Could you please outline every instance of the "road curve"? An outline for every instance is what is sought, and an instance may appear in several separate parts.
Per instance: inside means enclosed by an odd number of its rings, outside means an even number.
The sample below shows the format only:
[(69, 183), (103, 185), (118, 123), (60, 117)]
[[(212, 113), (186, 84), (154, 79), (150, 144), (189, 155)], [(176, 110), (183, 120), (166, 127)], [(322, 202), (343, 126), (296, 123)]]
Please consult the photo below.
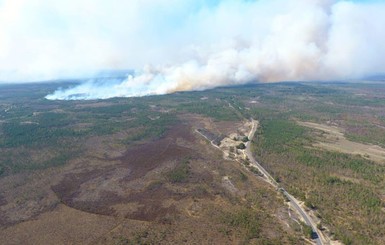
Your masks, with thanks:
[[(298, 200), (287, 192), (287, 191), (279, 186), (279, 185), (271, 175), (256, 161), (251, 151), (251, 140), (253, 139), (258, 127), (258, 121), (252, 119), (252, 128), (248, 135), (249, 141), (245, 144), (246, 148), (243, 152), (248, 158), (250, 162), (250, 165), (256, 168), (263, 174), (264, 180), (274, 187), (279, 191), (285, 196), (286, 196), (292, 206), (302, 218), (306, 224), (312, 228), (313, 234), (315, 234), (313, 241), (318, 245), (323, 245), (325, 244), (323, 235), (318, 230), (313, 220), (299, 204)], [(198, 130), (194, 131), (203, 137), (210, 142), (211, 145), (223, 152), (225, 152), (221, 148), (213, 143), (208, 137), (203, 134)], [(236, 161), (240, 162), (237, 158)]]
[(279, 185), (271, 175), (255, 160), (251, 151), (251, 140), (253, 139), (258, 126), (258, 122), (252, 119), (252, 128), (248, 136), (249, 140), (246, 144), (245, 154), (246, 154), (250, 161), (250, 164), (255, 167), (264, 175), (264, 179), (278, 190), (280, 190), (284, 196), (286, 196), (290, 202), (292, 206), (303, 219), (306, 224), (312, 228), (313, 234), (315, 234), (313, 241), (318, 245), (325, 245), (321, 238), (321, 234), (316, 227), (315, 223), (312, 219), (300, 205), (297, 199), (291, 195), (284, 189), (279, 187)]

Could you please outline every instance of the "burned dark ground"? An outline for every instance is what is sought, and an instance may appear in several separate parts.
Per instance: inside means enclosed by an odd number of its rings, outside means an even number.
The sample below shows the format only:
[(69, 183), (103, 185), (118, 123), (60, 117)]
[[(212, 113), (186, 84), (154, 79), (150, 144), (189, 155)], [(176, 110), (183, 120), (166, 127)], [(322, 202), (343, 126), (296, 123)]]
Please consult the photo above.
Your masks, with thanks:
[[(289, 83), (267, 84), (156, 96), (88, 101), (49, 101), (43, 97), (63, 84), (0, 85), (0, 244), (7, 244), (270, 244), (305, 244), (309, 239), (304, 228), (289, 211), (281, 194), (238, 162), (223, 158), (223, 154), (197, 133), (196, 129), (203, 129), (220, 136), (239, 132), (250, 117), (260, 121), (257, 137), (252, 141), (256, 157), (273, 176), (305, 205), (318, 218), (319, 226), (333, 238), (348, 244), (381, 244), (384, 240), (384, 187), (385, 159), (372, 159), (370, 154), (343, 151), (340, 145), (347, 142), (376, 145), (379, 152), (385, 145), (385, 110), (384, 83), (372, 82), (363, 86), (357, 83)], [(321, 130), (303, 125), (323, 125), (339, 128), (347, 141), (334, 140)]]

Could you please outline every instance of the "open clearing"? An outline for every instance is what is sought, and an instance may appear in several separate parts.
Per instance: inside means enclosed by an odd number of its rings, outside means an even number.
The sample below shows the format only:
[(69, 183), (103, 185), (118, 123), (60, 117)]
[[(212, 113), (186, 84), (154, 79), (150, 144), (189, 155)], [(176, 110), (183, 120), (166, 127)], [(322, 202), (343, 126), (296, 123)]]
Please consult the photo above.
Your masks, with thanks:
[[(120, 146), (115, 154), (102, 154), (109, 151), (111, 145), (118, 144), (121, 137), (100, 136), (90, 138), (94, 144), (87, 144), (87, 152), (81, 158), (69, 164), (61, 171), (43, 170), (37, 173), (41, 178), (32, 186), (30, 181), (21, 177), (17, 188), (13, 187), (13, 191), (19, 193), (14, 197), (6, 191), (4, 196), (0, 196), (0, 244), (163, 244), (181, 244), (193, 241), (199, 244), (238, 244), (250, 241), (261, 243), (265, 240), (302, 243), (299, 227), (290, 218), (280, 198), (271, 187), (243, 169), (238, 163), (228, 160), (223, 160), (220, 152), (210, 147), (206, 141), (196, 134), (194, 129), (203, 126), (221, 134), (248, 131), (239, 123), (222, 122), (216, 123), (197, 115), (181, 115), (179, 124), (173, 126), (160, 138), (127, 147), (123, 153)], [(3, 178), (0, 183), (3, 189), (10, 189), (15, 184), (15, 175), (11, 178)], [(17, 199), (27, 193), (31, 195), (25, 201)], [(240, 227), (232, 225), (235, 221), (240, 223)]]
[(316, 139), (320, 141), (313, 145), (313, 146), (322, 148), (328, 150), (336, 151), (344, 153), (360, 155), (365, 158), (375, 161), (375, 162), (385, 164), (385, 149), (377, 145), (369, 144), (365, 144), (351, 141), (345, 138), (343, 131), (344, 130), (338, 127), (320, 124), (309, 122), (302, 122), (298, 121), (297, 123), (302, 126), (318, 130), (323, 132)]
[(70, 86), (64, 81), (63, 84), (33, 84), (18, 86), (1, 86), (0, 93), (0, 244), (306, 244), (312, 235), (294, 220), (299, 218), (284, 205), (285, 199), (271, 186), (260, 178), (260, 171), (255, 171), (241, 149), (248, 145), (246, 135), (251, 129), (244, 119), (258, 118), (259, 126), (251, 145), (253, 155), (280, 185), (302, 203), (316, 216), (317, 224), (329, 237), (345, 244), (385, 244), (384, 184), (385, 164), (385, 83), (371, 84), (337, 83), (285, 83), (263, 84), (135, 98), (119, 98), (97, 101), (45, 101), (43, 97), (60, 87)]

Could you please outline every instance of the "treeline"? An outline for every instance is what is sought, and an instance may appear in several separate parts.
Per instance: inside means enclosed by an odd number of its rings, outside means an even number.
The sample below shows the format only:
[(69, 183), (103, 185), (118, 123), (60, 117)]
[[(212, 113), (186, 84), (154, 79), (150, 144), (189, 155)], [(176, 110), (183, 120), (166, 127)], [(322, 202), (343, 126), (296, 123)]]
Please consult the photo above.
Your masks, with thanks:
[(199, 102), (194, 102), (182, 103), (178, 105), (177, 110), (181, 112), (186, 112), (200, 114), (205, 116), (210, 117), (219, 121), (235, 121), (241, 119), (236, 113), (229, 105), (229, 104), (225, 102), (209, 101), (197, 101)]
[[(254, 140), (254, 149), (257, 157), (265, 167), (271, 171), (274, 177), (294, 195), (304, 201), (311, 208), (316, 209), (323, 222), (331, 228), (336, 238), (341, 240), (346, 244), (378, 244), (379, 238), (385, 236), (385, 215), (383, 211), (384, 203), (381, 199), (379, 191), (385, 183), (385, 167), (367, 160), (360, 156), (312, 148), (313, 138), (311, 130), (298, 125), (284, 115), (270, 115), (266, 117), (262, 117), (261, 126)], [(346, 224), (354, 224), (354, 228), (348, 225)]]
[(1, 147), (20, 147), (18, 146), (37, 147), (57, 145), (60, 138), (67, 137), (78, 137), (82, 135), (72, 129), (64, 128), (60, 128), (48, 127), (43, 125), (32, 123), (8, 122), (10, 123), (4, 123), (1, 128), (3, 135), (2, 133), (0, 144)]

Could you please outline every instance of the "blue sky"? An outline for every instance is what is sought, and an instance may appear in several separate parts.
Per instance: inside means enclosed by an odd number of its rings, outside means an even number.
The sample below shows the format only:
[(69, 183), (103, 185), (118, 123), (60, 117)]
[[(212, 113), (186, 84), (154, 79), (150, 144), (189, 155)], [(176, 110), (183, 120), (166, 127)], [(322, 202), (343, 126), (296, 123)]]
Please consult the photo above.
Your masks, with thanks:
[[(162, 93), (173, 90), (202, 89), (219, 85), (245, 83), (251, 80), (262, 81), (356, 78), (375, 73), (384, 73), (385, 41), (384, 25), (385, 1), (280, 0), (257, 0), (253, 1), (229, 0), (111, 0), (0, 0), (0, 81), (31, 81), (88, 75), (103, 69), (136, 69), (138, 74), (146, 75), (141, 82), (163, 84), (162, 89), (151, 93)], [(127, 81), (129, 92), (134, 82)]]

